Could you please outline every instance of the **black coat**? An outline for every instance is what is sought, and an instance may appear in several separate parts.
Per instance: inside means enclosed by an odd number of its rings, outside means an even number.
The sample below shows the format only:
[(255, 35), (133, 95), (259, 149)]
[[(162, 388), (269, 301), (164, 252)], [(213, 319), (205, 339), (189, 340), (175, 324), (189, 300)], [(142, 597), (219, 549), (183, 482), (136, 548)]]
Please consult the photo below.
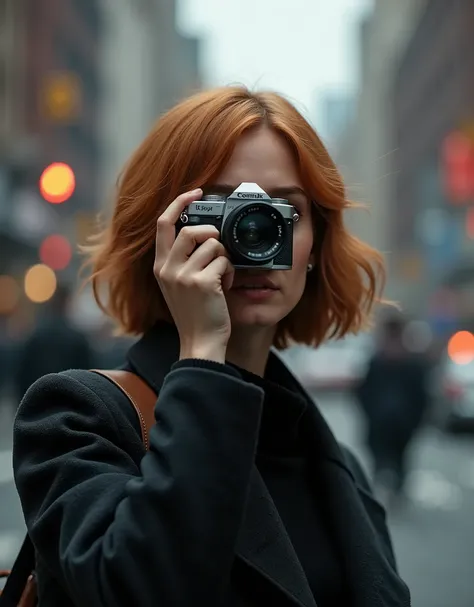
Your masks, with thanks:
[[(76, 605), (90, 607), (148, 607), (258, 605), (251, 592), (254, 582), (265, 579), (274, 592), (273, 605), (316, 607), (309, 585), (274, 504), (254, 462), (264, 391), (242, 380), (237, 371), (227, 366), (185, 361), (176, 364), (180, 345), (174, 328), (160, 324), (129, 350), (129, 365), (158, 392), (157, 423), (150, 433), (150, 450), (145, 455), (135, 411), (106, 378), (79, 370), (41, 378), (28, 392), (21, 405), (14, 430), (14, 471), (27, 525), (36, 550), (41, 607)], [(323, 485), (332, 516), (332, 523), (353, 601), (345, 607), (409, 607), (409, 592), (398, 575), (383, 510), (373, 496), (357, 461), (337, 443), (316, 407), (311, 404), (311, 415), (300, 437), (310, 462)], [(285, 386), (303, 390), (273, 352), (269, 361)], [(324, 557), (314, 545), (314, 559)]]

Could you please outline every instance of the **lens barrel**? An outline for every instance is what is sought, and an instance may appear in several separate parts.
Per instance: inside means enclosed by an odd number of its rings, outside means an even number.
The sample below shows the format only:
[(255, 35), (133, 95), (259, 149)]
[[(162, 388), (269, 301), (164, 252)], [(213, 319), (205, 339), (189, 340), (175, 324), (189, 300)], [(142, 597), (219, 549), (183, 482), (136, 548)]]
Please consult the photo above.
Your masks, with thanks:
[(287, 229), (286, 221), (280, 212), (274, 208), (271, 204), (250, 202), (237, 207), (230, 213), (225, 222), (222, 231), (222, 242), (234, 260), (257, 265), (271, 261), (278, 255), (284, 243)]

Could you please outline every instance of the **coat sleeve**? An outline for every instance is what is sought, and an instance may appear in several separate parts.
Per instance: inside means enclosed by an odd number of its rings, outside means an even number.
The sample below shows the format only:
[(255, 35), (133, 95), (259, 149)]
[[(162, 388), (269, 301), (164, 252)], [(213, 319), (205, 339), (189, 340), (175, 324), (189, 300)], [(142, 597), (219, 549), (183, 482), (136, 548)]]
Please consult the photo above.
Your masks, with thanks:
[(180, 363), (165, 379), (159, 398), (159, 421), (150, 432), (150, 449), (138, 465), (127, 449), (127, 437), (113, 402), (107, 402), (86, 384), (70, 376), (50, 375), (39, 380), (27, 391), (16, 419), (14, 433), (14, 465), (15, 479), (30, 536), (44, 563), (76, 604), (90, 607), (131, 606), (221, 605), (229, 582), (236, 540), (245, 506), (248, 482), (253, 463), (263, 399), (263, 390), (246, 383), (231, 369), (204, 368)]

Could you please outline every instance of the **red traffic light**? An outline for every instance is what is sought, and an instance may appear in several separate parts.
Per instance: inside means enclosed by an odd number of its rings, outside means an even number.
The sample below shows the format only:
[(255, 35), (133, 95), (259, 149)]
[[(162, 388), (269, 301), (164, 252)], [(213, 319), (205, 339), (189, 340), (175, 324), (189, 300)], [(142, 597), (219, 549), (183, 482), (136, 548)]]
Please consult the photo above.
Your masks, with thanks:
[(64, 163), (56, 162), (49, 165), (43, 172), (40, 178), (39, 185), (41, 194), (46, 201), (55, 204), (59, 204), (68, 200), (73, 194), (76, 185), (74, 172), (70, 166)]
[(39, 255), (42, 263), (54, 270), (64, 270), (69, 264), (72, 257), (72, 248), (68, 240), (60, 235), (54, 234), (45, 238), (40, 246)]

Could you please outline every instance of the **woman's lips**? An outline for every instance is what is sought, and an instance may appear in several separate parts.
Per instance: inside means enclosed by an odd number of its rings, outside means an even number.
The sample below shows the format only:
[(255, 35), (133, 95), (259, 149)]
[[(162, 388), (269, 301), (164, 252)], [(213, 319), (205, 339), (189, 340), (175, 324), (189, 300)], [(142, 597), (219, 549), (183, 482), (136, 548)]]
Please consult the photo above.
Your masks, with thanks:
[(232, 288), (232, 291), (241, 296), (253, 301), (263, 301), (273, 296), (278, 290), (276, 287), (265, 284), (243, 284)]

